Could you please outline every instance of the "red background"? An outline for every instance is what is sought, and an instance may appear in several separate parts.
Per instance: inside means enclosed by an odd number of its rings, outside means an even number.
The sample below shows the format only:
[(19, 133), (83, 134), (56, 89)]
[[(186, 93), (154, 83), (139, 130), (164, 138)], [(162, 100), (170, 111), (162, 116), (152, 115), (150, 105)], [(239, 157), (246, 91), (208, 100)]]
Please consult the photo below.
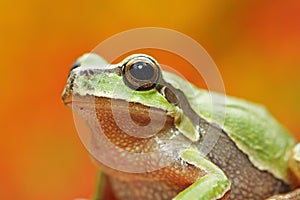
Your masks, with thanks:
[[(64, 107), (60, 97), (71, 65), (78, 56), (93, 49), (100, 42), (116, 33), (134, 28), (148, 26), (157, 26), (174, 29), (190, 36), (204, 46), (218, 66), (224, 81), (227, 94), (241, 97), (265, 104), (271, 112), (300, 140), (300, 128), (298, 124), (300, 117), (300, 81), (299, 77), (300, 69), (300, 2), (291, 0), (283, 1), (275, 0), (257, 1), (173, 1), (163, 3), (159, 1), (144, 2), (138, 1), (115, 1), (110, 3), (102, 1), (44, 1), (30, 0), (17, 2), (0, 1), (0, 11), (1, 76), (0, 80), (1, 104), (0, 176), (0, 199), (47, 200), (69, 200), (79, 197), (90, 197), (93, 191), (96, 169), (80, 141), (73, 123), (71, 111)], [(171, 60), (166, 56), (161, 59), (170, 60), (170, 66), (177, 66), (176, 60)], [(187, 74), (189, 79), (199, 85), (191, 73), (181, 72)]]

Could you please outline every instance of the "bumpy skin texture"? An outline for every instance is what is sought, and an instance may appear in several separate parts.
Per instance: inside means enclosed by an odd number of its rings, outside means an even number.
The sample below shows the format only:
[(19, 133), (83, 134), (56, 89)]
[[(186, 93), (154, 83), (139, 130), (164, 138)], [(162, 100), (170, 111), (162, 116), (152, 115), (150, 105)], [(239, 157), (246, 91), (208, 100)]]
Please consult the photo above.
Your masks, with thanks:
[[(169, 166), (150, 173), (138, 174), (126, 173), (107, 168), (100, 163), (98, 163), (107, 174), (115, 195), (119, 200), (132, 199), (162, 199), (166, 200), (175, 197), (179, 192), (183, 190), (194, 182), (199, 178), (205, 175), (205, 172), (193, 166), (185, 164), (184, 165), (178, 160)], [(225, 172), (232, 182), (232, 185), (229, 199), (233, 200), (248, 199), (258, 200), (266, 198), (280, 192), (287, 191), (288, 187), (281, 181), (275, 178), (269, 173), (258, 170), (249, 160), (247, 156), (237, 148), (235, 144), (222, 130), (218, 142), (207, 156)], [(96, 102), (98, 123), (100, 124), (104, 132), (111, 142), (122, 148), (132, 152), (137, 151), (137, 147), (141, 146), (142, 152), (146, 152), (154, 150), (156, 144), (152, 144), (149, 148), (145, 148), (147, 144), (151, 144), (151, 139), (140, 139), (129, 136), (119, 128), (115, 123), (111, 110), (111, 100), (104, 98), (97, 98)], [(144, 114), (148, 108), (139, 104), (132, 104), (131, 115), (136, 122), (141, 124), (150, 119)], [(168, 120), (165, 129), (160, 133), (161, 137), (168, 137), (168, 133), (170, 129), (174, 129), (172, 120)], [(118, 104), (120, 111), (120, 116), (122, 113), (122, 106), (125, 102), (120, 101)], [(87, 108), (83, 108), (80, 112), (87, 113)], [(88, 123), (92, 123), (92, 120), (88, 120)], [(95, 127), (94, 123), (89, 126)], [(118, 142), (122, 139), (122, 143)], [(145, 118), (140, 116), (146, 116)], [(135, 163), (130, 164), (135, 165)]]
[(278, 193), (284, 192), (288, 191), (288, 186), (281, 181), (277, 179), (271, 174), (265, 171), (261, 171), (256, 168), (249, 160), (247, 156), (239, 150), (229, 137), (223, 132), (222, 132), (217, 143), (212, 150), (208, 155), (209, 158), (227, 174), (232, 183), (232, 185), (229, 199), (232, 200), (246, 200), (244, 199), (259, 200), (264, 199)]
[[(224, 131), (217, 130), (220, 134), (218, 142), (208, 154), (208, 158), (223, 170), (232, 182), (232, 188), (229, 199), (261, 199), (266, 198), (274, 194), (288, 190), (287, 186), (281, 180), (289, 182), (287, 163), (289, 151), (295, 143), (294, 138), (262, 107), (246, 101), (217, 94), (220, 98), (225, 98), (229, 101), (211, 105), (211, 98), (210, 93), (192, 86), (187, 82), (174, 75), (165, 73), (164, 77), (167, 82), (184, 93), (187, 100), (182, 103), (191, 106), (197, 115), (202, 117), (209, 122), (215, 123), (222, 127)], [(108, 157), (113, 162), (120, 164), (120, 157), (115, 153), (145, 153), (157, 150), (159, 145), (157, 141), (170, 140), (174, 138), (173, 134), (177, 129), (174, 117), (178, 110), (184, 109), (183, 105), (178, 107), (171, 104), (156, 89), (145, 92), (131, 91), (123, 82), (120, 72), (120, 68), (99, 69), (94, 66), (85, 70), (78, 68), (72, 71), (63, 97), (65, 104), (73, 103), (72, 97), (78, 95), (79, 100), (73, 108), (84, 118), (91, 129), (92, 134), (89, 148), (94, 156), (100, 155)], [(112, 187), (116, 196), (120, 199), (169, 199), (205, 175), (205, 171), (187, 163), (183, 163), (180, 157), (180, 151), (190, 144), (184, 134), (179, 134), (177, 146), (180, 150), (170, 157), (172, 162), (156, 171), (140, 173), (127, 173), (112, 169), (104, 164), (96, 161), (109, 178), (108, 182)], [(117, 100), (117, 115), (121, 116), (122, 122), (128, 130), (133, 129), (126, 122), (127, 116), (123, 115), (129, 101), (129, 110), (133, 121), (140, 125), (147, 125), (149, 119), (147, 114), (150, 107), (155, 109), (155, 115), (159, 116), (167, 114), (168, 118), (162, 130), (154, 136), (146, 138), (134, 137), (121, 130), (114, 121), (115, 115), (112, 116), (110, 99)], [(138, 160), (128, 157), (129, 161), (124, 163), (134, 168), (147, 167), (152, 164), (146, 161)], [(119, 150), (114, 152), (109, 151), (109, 145), (97, 134), (102, 131), (109, 141)], [(211, 108), (226, 108), (225, 123), (222, 119), (224, 112), (213, 113)], [(104, 154), (100, 147), (102, 144), (107, 150)], [(201, 140), (196, 142), (196, 146), (202, 145)], [(296, 192), (288, 196), (295, 196), (300, 195)], [(194, 119), (193, 116), (189, 115), (190, 120)], [(98, 129), (100, 124), (102, 130)], [(213, 118), (214, 113), (217, 118)], [(159, 165), (156, 160), (155, 165)]]

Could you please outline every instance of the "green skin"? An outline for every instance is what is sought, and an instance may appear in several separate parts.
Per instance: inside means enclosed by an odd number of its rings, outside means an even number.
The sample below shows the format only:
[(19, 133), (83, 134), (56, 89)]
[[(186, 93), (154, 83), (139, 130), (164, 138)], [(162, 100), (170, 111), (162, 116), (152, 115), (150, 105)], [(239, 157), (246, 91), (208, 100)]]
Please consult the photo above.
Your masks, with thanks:
[[(263, 106), (248, 102), (248, 101), (226, 96), (226, 102), (219, 102), (217, 106), (225, 109), (226, 115), (221, 112), (212, 112), (212, 106), (211, 93), (205, 90), (199, 89), (175, 75), (164, 71), (162, 75), (164, 81), (172, 85), (182, 91), (186, 97), (191, 108), (200, 116), (209, 122), (218, 125), (224, 130), (240, 151), (247, 155), (249, 160), (258, 170), (268, 172), (277, 179), (289, 185), (291, 181), (288, 172), (288, 161), (291, 156), (291, 151), (296, 144), (296, 140), (288, 132), (283, 126), (279, 124)], [(134, 91), (127, 86), (120, 75), (103, 73), (94, 75), (80, 74), (80, 71), (88, 69), (92, 71), (99, 66), (107, 65), (106, 61), (94, 54), (86, 54), (77, 60), (81, 67), (72, 70), (70, 77), (76, 75), (72, 89), (69, 77), (63, 96), (66, 104), (67, 96), (74, 95), (84, 96), (89, 95), (93, 96), (119, 99), (165, 110), (171, 116), (175, 118), (182, 118), (174, 124), (180, 132), (193, 142), (197, 142), (202, 137), (197, 128), (181, 108), (177, 105), (171, 104), (156, 88), (146, 91)], [(232, 185), (231, 181), (222, 169), (200, 153), (197, 149), (191, 147), (183, 151), (180, 156), (182, 160), (206, 172), (206, 175), (202, 177), (177, 195), (174, 199), (178, 200), (215, 199), (220, 199), (231, 189)], [(109, 65), (105, 68), (113, 68), (121, 65), (137, 55), (133, 55), (116, 65)], [(295, 199), (300, 198), (297, 194), (290, 198), (291, 193), (286, 195), (287, 199)], [(218, 98), (225, 98), (222, 94), (212, 93)], [(115, 93), (116, 88), (121, 92)], [(292, 158), (297, 160), (297, 155)], [(272, 199), (282, 198), (277, 196)]]

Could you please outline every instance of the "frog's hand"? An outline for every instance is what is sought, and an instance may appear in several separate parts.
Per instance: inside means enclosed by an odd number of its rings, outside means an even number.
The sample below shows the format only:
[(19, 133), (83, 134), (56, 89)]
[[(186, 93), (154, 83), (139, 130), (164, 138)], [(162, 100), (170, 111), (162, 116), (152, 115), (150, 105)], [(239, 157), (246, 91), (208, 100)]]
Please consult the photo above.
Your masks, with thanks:
[(206, 172), (206, 175), (202, 177), (190, 186), (178, 194), (173, 200), (199, 200), (208, 199), (212, 200), (219, 199), (226, 199), (226, 193), (229, 194), (230, 186), (231, 184), (229, 180), (220, 168), (215, 165), (204, 157), (198, 152), (192, 149), (188, 149), (182, 153), (182, 159), (188, 163), (200, 168)]
[(115, 200), (115, 198), (113, 194), (112, 190), (107, 177), (101, 170), (98, 170), (97, 178), (96, 191), (94, 197), (93, 196), (92, 200), (107, 200), (107, 199), (111, 200)]
[(285, 194), (276, 195), (271, 197), (265, 200), (299, 200), (300, 198), (300, 189), (296, 189), (298, 190), (295, 190)]

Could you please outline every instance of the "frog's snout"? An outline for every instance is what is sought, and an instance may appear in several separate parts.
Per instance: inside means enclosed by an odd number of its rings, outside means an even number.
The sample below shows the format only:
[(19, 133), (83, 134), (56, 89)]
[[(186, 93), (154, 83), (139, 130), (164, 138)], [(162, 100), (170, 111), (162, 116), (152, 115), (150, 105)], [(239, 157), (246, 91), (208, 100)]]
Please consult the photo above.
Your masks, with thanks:
[(72, 88), (74, 79), (74, 75), (72, 72), (71, 74), (72, 70), (73, 69), (71, 69), (67, 82), (67, 83), (63, 91), (62, 95), (62, 99), (63, 103), (67, 106), (71, 106), (70, 105), (72, 101)]
[(64, 104), (68, 106), (69, 103), (70, 105), (71, 101), (71, 95), (70, 95), (64, 91), (62, 95), (62, 100), (64, 103)]

